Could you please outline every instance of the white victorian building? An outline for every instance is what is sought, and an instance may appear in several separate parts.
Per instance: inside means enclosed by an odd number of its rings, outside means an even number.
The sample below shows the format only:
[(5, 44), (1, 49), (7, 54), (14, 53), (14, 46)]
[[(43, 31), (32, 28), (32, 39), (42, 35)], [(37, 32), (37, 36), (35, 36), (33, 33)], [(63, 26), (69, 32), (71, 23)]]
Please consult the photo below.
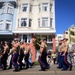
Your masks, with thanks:
[(53, 50), (54, 45), (55, 47), (55, 42), (53, 40), (54, 37), (56, 32), (55, 25), (55, 0), (18, 0), (17, 3), (17, 9), (16, 22), (14, 30), (14, 34), (18, 36), (17, 37), (21, 40), (25, 40), (25, 42), (29, 42), (33, 36), (33, 35), (37, 36), (39, 35), (45, 37), (45, 40), (46, 38), (48, 44), (51, 50), (52, 48)]

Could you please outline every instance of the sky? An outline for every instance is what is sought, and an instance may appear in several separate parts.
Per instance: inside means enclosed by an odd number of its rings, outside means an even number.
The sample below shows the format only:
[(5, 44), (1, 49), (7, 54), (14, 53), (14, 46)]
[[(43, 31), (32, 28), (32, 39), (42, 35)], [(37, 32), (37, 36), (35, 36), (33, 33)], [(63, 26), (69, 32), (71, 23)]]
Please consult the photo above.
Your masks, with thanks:
[(55, 20), (56, 24), (55, 22), (56, 26), (56, 34), (60, 34), (64, 33), (64, 31), (68, 29), (71, 25), (75, 24), (75, 0), (55, 0), (55, 18), (56, 22)]

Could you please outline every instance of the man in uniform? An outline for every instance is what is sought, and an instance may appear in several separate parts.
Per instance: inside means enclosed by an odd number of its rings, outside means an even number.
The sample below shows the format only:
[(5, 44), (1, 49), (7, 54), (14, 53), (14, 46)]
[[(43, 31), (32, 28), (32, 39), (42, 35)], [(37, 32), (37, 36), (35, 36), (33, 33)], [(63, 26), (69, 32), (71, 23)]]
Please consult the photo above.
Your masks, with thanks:
[(62, 58), (61, 54), (62, 50), (62, 41), (64, 40), (60, 40), (59, 44), (58, 53), (58, 67), (57, 68), (61, 69), (62, 67), (62, 62), (61, 58)]
[(8, 43), (5, 41), (4, 48), (4, 50), (2, 54), (2, 60), (3, 70), (6, 70), (7, 66), (7, 61), (9, 49)]
[(19, 55), (19, 59), (20, 69), (21, 71), (24, 64), (22, 62), (24, 55), (24, 50), (25, 50), (24, 46), (24, 42), (22, 41), (20, 41), (20, 46)]
[(70, 72), (72, 69), (72, 64), (70, 64), (67, 60), (68, 49), (67, 40), (66, 38), (63, 39), (62, 50), (62, 54), (61, 52), (62, 58), (62, 63), (63, 67), (62, 70), (67, 70), (69, 67)]
[(29, 43), (27, 43), (27, 45), (25, 49), (26, 50), (25, 55), (25, 56), (26, 68), (24, 69), (28, 69), (29, 67), (29, 58), (30, 50)]
[(12, 54), (12, 63), (15, 69), (14, 71), (19, 71), (20, 70), (19, 67), (18, 59), (19, 55), (19, 43), (17, 39), (15, 39), (13, 45), (12, 46), (12, 50), (10, 54)]
[(40, 64), (41, 68), (40, 72), (41, 71), (45, 71), (46, 68), (48, 64), (46, 63), (47, 61), (46, 60), (47, 54), (46, 50), (47, 46), (44, 40), (42, 39), (40, 40), (41, 44), (37, 43), (40, 47), (40, 54), (38, 60)]

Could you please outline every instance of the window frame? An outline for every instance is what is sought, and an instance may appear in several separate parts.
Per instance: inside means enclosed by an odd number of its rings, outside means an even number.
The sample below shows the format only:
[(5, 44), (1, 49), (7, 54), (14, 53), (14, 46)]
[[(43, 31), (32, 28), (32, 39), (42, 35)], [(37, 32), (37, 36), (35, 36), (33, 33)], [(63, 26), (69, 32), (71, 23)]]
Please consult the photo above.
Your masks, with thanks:
[(26, 3), (27, 4), (22, 4), (22, 12), (27, 12), (28, 10), (28, 4)]
[(38, 25), (40, 28), (40, 24), (41, 22), (39, 17), (38, 21)]
[(42, 3), (42, 11), (46, 12), (47, 10), (48, 12), (49, 5), (48, 7), (48, 3)]
[[(6, 23), (5, 30), (11, 30), (12, 26), (12, 21), (10, 20), (6, 20)], [(7, 25), (8, 23), (9, 27), (7, 29)]]
[(0, 20), (0, 32), (2, 30), (3, 24), (3, 20)]
[(41, 4), (38, 5), (39, 12), (41, 12)]
[(52, 29), (53, 19), (53, 18), (50, 18), (50, 26)]
[(13, 8), (14, 10), (13, 6), (8, 6), (7, 11), (8, 14), (13, 14)]
[[(41, 27), (48, 27), (48, 17), (42, 17), (42, 23)], [(46, 21), (47, 21), (47, 22), (46, 23)]]
[(27, 27), (31, 27), (32, 25), (32, 19), (29, 19), (29, 26)]
[(3, 5), (2, 10), (2, 14), (6, 13), (5, 9), (5, 5)]
[(54, 4), (50, 3), (50, 12), (52, 12), (52, 9), (53, 5)]
[(33, 5), (30, 4), (29, 12), (32, 12)]
[[(27, 18), (21, 18), (21, 26), (19, 27), (27, 27)], [(22, 19), (24, 23), (25, 20), (26, 24), (25, 26), (23, 22), (23, 26), (22, 23)]]

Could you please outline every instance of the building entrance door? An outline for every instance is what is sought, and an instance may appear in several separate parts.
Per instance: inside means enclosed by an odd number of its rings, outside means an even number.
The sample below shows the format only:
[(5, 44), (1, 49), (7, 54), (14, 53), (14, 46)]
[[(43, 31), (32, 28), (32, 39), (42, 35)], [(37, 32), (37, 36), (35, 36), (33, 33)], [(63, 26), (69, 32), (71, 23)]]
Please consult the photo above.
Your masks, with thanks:
[(27, 35), (23, 35), (23, 41), (24, 39), (26, 43), (27, 41)]

